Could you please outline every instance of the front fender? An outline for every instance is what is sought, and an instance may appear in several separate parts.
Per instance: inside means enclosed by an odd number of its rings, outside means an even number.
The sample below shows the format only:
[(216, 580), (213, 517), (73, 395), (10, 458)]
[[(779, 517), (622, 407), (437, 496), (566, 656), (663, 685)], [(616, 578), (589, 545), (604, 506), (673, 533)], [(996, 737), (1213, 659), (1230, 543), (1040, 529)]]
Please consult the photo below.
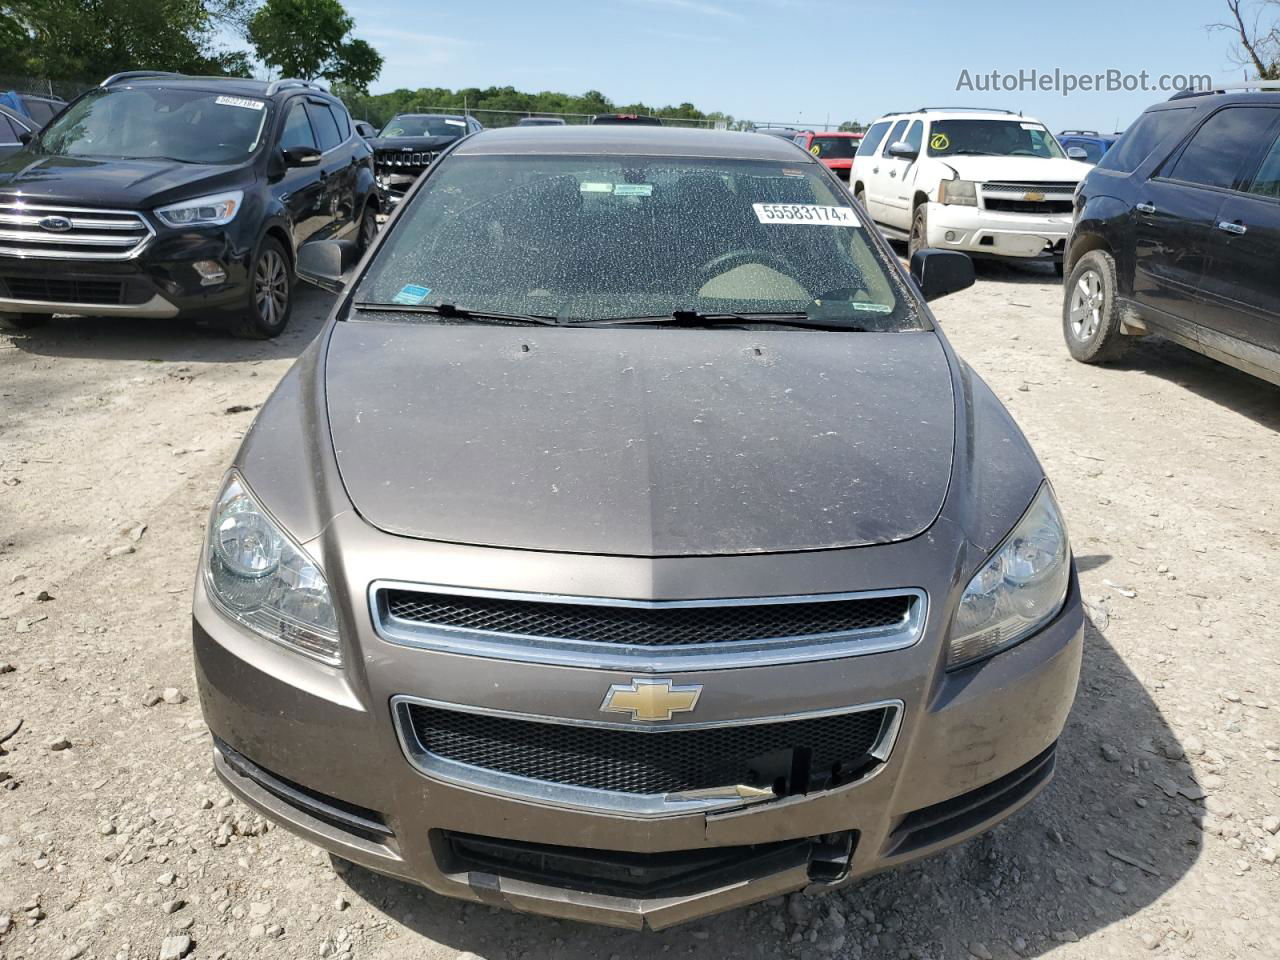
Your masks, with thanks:
[(1087, 197), (1082, 208), (1077, 213), (1064, 263), (1065, 270), (1068, 275), (1083, 254), (1095, 249), (1105, 249), (1117, 258), (1118, 274), (1124, 272), (1119, 260), (1123, 253), (1124, 244), (1116, 242), (1128, 226), (1129, 206), (1116, 197), (1101, 194)]

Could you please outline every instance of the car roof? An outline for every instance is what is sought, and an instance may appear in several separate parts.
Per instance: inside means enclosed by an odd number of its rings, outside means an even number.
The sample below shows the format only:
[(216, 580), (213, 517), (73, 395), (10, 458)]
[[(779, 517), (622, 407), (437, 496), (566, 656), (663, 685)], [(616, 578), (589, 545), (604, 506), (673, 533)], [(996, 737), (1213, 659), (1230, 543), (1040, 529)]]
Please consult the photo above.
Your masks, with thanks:
[(397, 113), (393, 118), (394, 119), (409, 117), (420, 118), (430, 118), (451, 119), (462, 120), (466, 118), (462, 115), (456, 114), (428, 113), (415, 112)]
[(1152, 105), (1148, 110), (1154, 110), (1164, 108), (1177, 108), (1189, 106), (1215, 108), (1222, 105), (1252, 104), (1271, 105), (1280, 104), (1280, 90), (1237, 90), (1206, 93), (1184, 93), (1176, 94), (1168, 100)]
[(818, 137), (831, 137), (854, 138), (864, 137), (862, 132), (838, 131), (826, 131), (822, 132), (808, 131), (807, 135)]
[(204, 76), (140, 72), (139, 75), (122, 74), (108, 79), (101, 86), (115, 88), (162, 87), (191, 89), (268, 99), (277, 96), (299, 93), (321, 97), (338, 103), (342, 102), (333, 94), (314, 83), (292, 80), (269, 81), (223, 76)]
[(484, 131), (462, 140), (454, 151), (455, 155), (504, 155), (519, 154), (679, 156), (737, 159), (778, 160), (799, 163), (817, 161), (791, 141), (763, 134), (685, 128), (633, 125), (570, 125), (553, 131), (535, 126), (498, 128)]

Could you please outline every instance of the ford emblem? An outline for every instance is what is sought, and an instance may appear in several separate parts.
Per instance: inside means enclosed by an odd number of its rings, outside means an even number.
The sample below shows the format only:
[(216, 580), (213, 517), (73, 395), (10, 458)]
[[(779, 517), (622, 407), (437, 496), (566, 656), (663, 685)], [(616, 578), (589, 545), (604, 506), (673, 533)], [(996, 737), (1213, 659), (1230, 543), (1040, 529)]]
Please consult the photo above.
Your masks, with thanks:
[(61, 216), (48, 216), (39, 220), (38, 224), (43, 230), (51, 232), (66, 232), (72, 229), (73, 224), (67, 217)]

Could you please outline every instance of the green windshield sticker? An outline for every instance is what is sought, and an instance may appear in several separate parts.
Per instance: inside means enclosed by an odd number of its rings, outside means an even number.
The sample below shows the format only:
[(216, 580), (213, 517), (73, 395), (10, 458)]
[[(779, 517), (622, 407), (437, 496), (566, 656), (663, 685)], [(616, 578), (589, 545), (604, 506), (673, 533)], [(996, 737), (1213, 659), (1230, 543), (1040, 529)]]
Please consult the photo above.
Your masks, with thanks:
[(876, 303), (864, 302), (851, 302), (847, 305), (856, 311), (880, 314), (888, 314), (893, 312), (894, 308), (893, 306)]
[(423, 303), (431, 293), (431, 289), (423, 286), (412, 284), (405, 284), (392, 300), (393, 304), (416, 305)]
[(613, 192), (615, 196), (632, 197), (630, 196), (643, 197), (651, 196), (653, 191), (653, 184), (629, 183), (619, 183), (613, 185)]
[(582, 182), (580, 185), (580, 192), (585, 193), (613, 193), (613, 184), (601, 182)]

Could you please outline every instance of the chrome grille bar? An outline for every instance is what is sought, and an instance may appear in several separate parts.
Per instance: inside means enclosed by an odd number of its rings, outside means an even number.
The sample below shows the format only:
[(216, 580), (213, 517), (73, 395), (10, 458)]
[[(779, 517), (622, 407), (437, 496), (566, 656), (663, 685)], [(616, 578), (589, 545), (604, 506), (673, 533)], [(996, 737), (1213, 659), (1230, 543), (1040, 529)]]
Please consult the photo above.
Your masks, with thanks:
[(130, 259), (138, 255), (156, 233), (144, 215), (136, 211), (64, 206), (17, 200), (0, 202), (0, 255), (18, 258), (107, 261)]

